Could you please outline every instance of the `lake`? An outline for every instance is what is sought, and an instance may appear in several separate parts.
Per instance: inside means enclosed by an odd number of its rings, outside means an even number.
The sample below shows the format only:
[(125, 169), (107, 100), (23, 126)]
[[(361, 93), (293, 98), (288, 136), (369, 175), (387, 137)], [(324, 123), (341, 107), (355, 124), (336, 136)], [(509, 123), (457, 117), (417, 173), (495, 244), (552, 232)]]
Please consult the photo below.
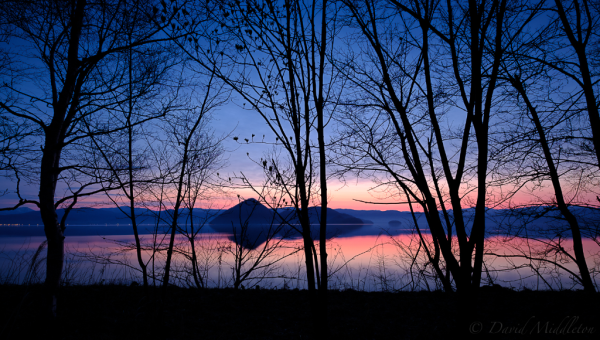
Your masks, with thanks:
[[(372, 291), (427, 290), (441, 289), (441, 285), (435, 276), (431, 265), (427, 265), (427, 257), (412, 229), (382, 225), (365, 225), (361, 226), (330, 226), (341, 230), (328, 243), (330, 289), (350, 289)], [(197, 235), (194, 245), (197, 260), (195, 270), (200, 281), (195, 280), (191, 263), (192, 251), (190, 240), (183, 235), (177, 235), (171, 282), (183, 287), (195, 287), (199, 282), (206, 287), (227, 287), (233, 285), (236, 269), (243, 275), (248, 274), (242, 284), (247, 289), (258, 285), (264, 288), (306, 288), (302, 242), (297, 238), (283, 239), (276, 237), (268, 242), (259, 238), (253, 239), (256, 243), (252, 249), (237, 246), (235, 234), (217, 232), (206, 226), (204, 232)], [(114, 226), (69, 226), (66, 232), (66, 250), (63, 282), (67, 284), (122, 283), (142, 282), (132, 236), (125, 225)], [(489, 236), (486, 240), (485, 271), (482, 276), (482, 284), (496, 284), (517, 289), (565, 289), (578, 288), (569, 277), (569, 271), (577, 272), (576, 266), (564, 256), (552, 254), (542, 240)], [(43, 282), (45, 248), (31, 265), (36, 251), (45, 238), (39, 235), (41, 228), (31, 226), (39, 236), (25, 236), (26, 228), (16, 231), (15, 227), (2, 227), (0, 233), (0, 283)], [(154, 237), (150, 232), (153, 228), (147, 225), (141, 239), (144, 249), (142, 259), (147, 265), (151, 284), (159, 285), (165, 260), (168, 238), (165, 233)], [(584, 239), (584, 246), (588, 259), (588, 266), (597, 273), (599, 264), (598, 246), (592, 239)], [(571, 249), (571, 239), (560, 239), (561, 245), (567, 249)], [(430, 241), (430, 236), (425, 233), (425, 239)], [(547, 261), (554, 260), (559, 266)]]

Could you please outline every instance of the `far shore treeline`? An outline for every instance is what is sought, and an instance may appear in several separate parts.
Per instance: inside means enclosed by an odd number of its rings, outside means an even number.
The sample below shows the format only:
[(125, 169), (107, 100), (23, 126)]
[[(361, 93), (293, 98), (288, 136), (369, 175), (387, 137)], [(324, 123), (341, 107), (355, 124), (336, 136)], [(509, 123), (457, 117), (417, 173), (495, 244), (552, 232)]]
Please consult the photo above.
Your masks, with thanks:
[[(279, 214), (274, 213), (254, 199), (249, 199), (229, 209), (223, 210), (197, 208), (193, 210), (194, 221), (203, 228), (202, 233), (231, 233), (231, 222), (236, 223), (240, 220), (246, 221), (249, 225), (282, 224), (290, 223), (296, 225), (300, 224), (292, 209), (286, 208), (279, 209)], [(394, 235), (412, 232), (414, 223), (411, 213), (394, 210), (373, 210), (329, 209), (328, 224), (360, 226), (360, 230), (353, 230), (351, 236), (364, 235), (376, 235), (384, 232)], [(65, 235), (131, 235), (131, 222), (119, 208), (75, 208), (70, 213), (68, 226), (65, 230)], [(0, 212), (0, 236), (44, 236), (43, 224), (38, 211), (26, 208), (20, 208), (15, 210)], [(527, 213), (528, 208), (522, 208), (521, 211), (494, 209), (488, 211), (488, 236), (506, 235), (504, 224), (520, 224), (519, 217)], [(547, 216), (537, 217), (523, 225), (533, 235), (542, 236), (545, 228), (551, 224), (554, 228), (563, 229), (561, 235), (570, 237), (568, 224), (557, 215), (548, 214)], [(169, 227), (167, 221), (160, 220), (158, 212), (147, 209), (137, 209), (136, 213), (141, 234), (153, 234), (157, 225), (162, 230)], [(574, 214), (580, 217), (584, 229), (593, 228), (600, 220), (600, 212), (594, 209), (584, 208), (571, 208)], [(428, 232), (425, 218), (422, 213), (414, 213), (419, 226)], [(311, 212), (311, 224), (318, 225), (320, 210), (316, 209)], [(190, 218), (189, 211), (182, 209), (179, 218), (182, 225)], [(345, 233), (335, 230), (331, 232), (337, 237), (344, 237)], [(246, 209), (250, 205), (260, 207), (260, 211)], [(518, 236), (521, 229), (515, 228), (514, 233), (507, 236)], [(57, 214), (61, 219), (65, 210), (57, 209)], [(173, 210), (167, 210), (162, 213), (168, 217)]]

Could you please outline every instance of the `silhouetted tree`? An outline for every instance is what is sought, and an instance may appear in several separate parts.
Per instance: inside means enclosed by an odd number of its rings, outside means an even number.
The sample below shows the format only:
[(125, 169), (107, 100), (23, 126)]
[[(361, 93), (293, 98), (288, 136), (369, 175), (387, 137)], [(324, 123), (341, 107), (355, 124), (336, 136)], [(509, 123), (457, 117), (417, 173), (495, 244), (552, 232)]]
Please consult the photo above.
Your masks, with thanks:
[[(433, 240), (434, 249), (426, 251), (446, 290), (453, 290), (452, 280), (458, 291), (469, 291), (480, 286), (484, 249), (486, 208), (490, 203), (488, 192), (491, 186), (489, 173), (496, 167), (491, 156), (490, 134), (493, 130), (497, 96), (495, 92), (504, 52), (521, 30), (538, 15), (541, 3), (494, 1), (485, 2), (395, 1), (350, 1), (344, 1), (350, 13), (351, 23), (359, 32), (351, 36), (354, 49), (345, 49), (346, 59), (339, 58), (338, 68), (343, 69), (356, 90), (354, 98), (348, 101), (349, 108), (343, 140), (347, 139), (340, 152), (348, 158), (343, 163), (355, 167), (363, 162), (362, 171), (388, 173), (390, 182), (403, 198), (402, 203), (415, 204), (424, 211)], [(465, 211), (465, 201), (471, 201), (474, 208), (474, 214)], [(458, 255), (453, 252), (454, 231), (458, 242)], [(358, 54), (355, 49), (360, 49), (364, 56)]]
[[(48, 242), (46, 279), (45, 284), (51, 297), (52, 312), (55, 316), (55, 295), (60, 282), (63, 265), (65, 219), (79, 197), (104, 191), (109, 188), (97, 188), (89, 175), (90, 168), (81, 162), (82, 146), (92, 136), (105, 135), (128, 129), (121, 119), (112, 119), (118, 110), (118, 104), (127, 101), (127, 79), (125, 66), (129, 49), (151, 44), (163, 44), (162, 52), (166, 52), (169, 41), (187, 36), (189, 30), (176, 29), (170, 37), (162, 34), (177, 14), (177, 10), (165, 8), (158, 18), (158, 10), (141, 1), (107, 1), (65, 0), (61, 1), (4, 1), (0, 7), (1, 15), (10, 26), (7, 30), (10, 43), (20, 47), (9, 50), (10, 72), (3, 72), (0, 99), (0, 112), (3, 118), (19, 123), (26, 122), (33, 125), (41, 136), (34, 141), (38, 146), (39, 171), (29, 174), (39, 188), (38, 200), (21, 200), (14, 208), (26, 203), (35, 202), (39, 208)], [(132, 124), (139, 124), (162, 115), (162, 112), (150, 112), (149, 115), (137, 117)], [(67, 202), (68, 206), (62, 221), (58, 221), (56, 208)], [(64, 188), (67, 194), (57, 201), (57, 191)]]
[[(240, 204), (232, 209), (240, 209), (237, 213), (232, 214), (236, 219), (231, 221), (231, 226), (223, 226), (231, 228), (232, 235), (228, 238), (234, 242), (225, 247), (225, 251), (233, 256), (233, 263), (231, 264), (233, 287), (239, 290), (247, 281), (246, 288), (253, 288), (265, 279), (286, 278), (280, 270), (279, 262), (301, 250), (290, 247), (289, 242), (293, 229), (287, 227), (286, 223), (282, 220), (280, 215), (276, 214), (269, 216), (264, 216), (260, 202), (256, 200), (250, 199), (240, 202)], [(256, 214), (262, 223), (254, 224), (252, 218), (256, 210), (260, 210)], [(284, 197), (276, 197), (281, 203)], [(271, 202), (276, 206), (280, 205), (275, 202)]]
[[(167, 186), (161, 185), (161, 190), (168, 190), (160, 196), (164, 198), (160, 203), (167, 213), (169, 221), (169, 240), (163, 280), (163, 288), (169, 285), (170, 269), (175, 241), (175, 236), (180, 228), (179, 220), (182, 216), (182, 209), (187, 203), (191, 204), (197, 197), (202, 185), (207, 185), (208, 178), (217, 171), (221, 156), (223, 151), (220, 145), (221, 140), (209, 134), (207, 127), (208, 115), (218, 107), (226, 102), (228, 97), (214, 72), (211, 72), (205, 85), (205, 89), (197, 107), (183, 110), (176, 115), (161, 122), (166, 136), (166, 147), (162, 147), (162, 154), (166, 160), (165, 164), (169, 167), (165, 171), (168, 177)], [(188, 227), (192, 229), (188, 235), (192, 250), (195, 253), (194, 244), (195, 238), (199, 230), (194, 230), (193, 219), (193, 208), (190, 204), (188, 210), (191, 223)]]
[[(143, 204), (140, 200), (140, 196), (148, 185), (157, 180), (151, 177), (148, 170), (152, 165), (147, 158), (148, 145), (141, 135), (145, 135), (138, 118), (167, 115), (185, 105), (177, 98), (182, 86), (178, 84), (167, 85), (166, 78), (174, 75), (173, 69), (181, 63), (181, 59), (160, 50), (164, 47), (149, 44), (135, 48), (131, 46), (136, 23), (132, 22), (128, 33), (129, 49), (125, 52), (124, 68), (127, 83), (122, 85), (126, 88), (123, 92), (124, 100), (116, 103), (114, 110), (122, 115), (114, 114), (113, 119), (119, 119), (124, 129), (111, 134), (95, 136), (90, 126), (86, 125), (90, 134), (90, 149), (94, 159), (89, 163), (94, 163), (99, 182), (109, 189), (115, 182), (120, 189), (113, 191), (108, 190), (104, 193), (130, 221), (133, 231), (137, 261), (142, 274), (143, 286), (148, 288), (148, 278), (147, 263), (143, 259), (143, 251), (138, 228)], [(153, 259), (153, 254), (148, 261)]]
[[(206, 287), (207, 278), (203, 276), (203, 271), (199, 262), (198, 251), (196, 243), (199, 239), (198, 235), (202, 230), (208, 221), (215, 216), (218, 212), (211, 212), (212, 207), (214, 210), (215, 205), (209, 203), (203, 215), (199, 216), (194, 215), (196, 205), (209, 201), (214, 195), (224, 194), (224, 190), (221, 181), (215, 174), (225, 164), (222, 158), (224, 151), (221, 145), (223, 138), (218, 138), (206, 128), (201, 133), (198, 138), (194, 140), (194, 144), (202, 146), (198, 148), (201, 152), (195, 151), (191, 156), (191, 162), (194, 166), (188, 168), (185, 174), (186, 178), (186, 193), (184, 207), (186, 214), (184, 223), (178, 225), (179, 233), (185, 237), (189, 244), (189, 250), (178, 250), (190, 260), (191, 272), (196, 287)], [(203, 247), (203, 249), (210, 249), (210, 247)]]
[[(319, 311), (320, 325), (326, 325), (327, 258), (326, 245), (326, 217), (327, 197), (325, 141), (324, 132), (327, 116), (340, 93), (335, 90), (335, 74), (325, 60), (327, 50), (331, 47), (335, 31), (336, 3), (324, 1), (258, 1), (236, 2), (230, 1), (214, 5), (211, 24), (206, 28), (203, 40), (191, 42), (185, 46), (190, 56), (202, 67), (211, 69), (216, 66), (221, 78), (242, 98), (244, 108), (259, 113), (276, 137), (276, 145), (281, 147), (291, 165), (290, 173), (276, 173), (285, 166), (274, 164), (272, 159), (264, 160), (264, 167), (271, 170), (280, 179), (293, 177), (291, 182), (277, 181), (278, 185), (285, 186), (289, 204), (295, 208), (300, 222), (304, 246), (308, 287), (315, 313)], [(322, 211), (319, 241), (321, 270), (318, 269), (317, 254), (311, 233), (308, 207), (319, 189)], [(316, 155), (314, 149), (318, 150), (320, 185), (315, 185), (313, 176), (316, 172)], [(319, 298), (321, 304), (317, 307), (317, 285), (320, 291)]]
[[(592, 190), (594, 174), (597, 170), (593, 141), (593, 128), (589, 128), (589, 121), (581, 117), (586, 110), (580, 101), (579, 89), (566, 85), (573, 82), (571, 71), (567, 73), (564, 66), (569, 64), (570, 56), (553, 50), (553, 46), (561, 39), (559, 19), (540, 25), (532, 34), (519, 38), (516, 44), (507, 50), (508, 58), (502, 62), (503, 76), (510, 86), (507, 91), (512, 96), (507, 98), (505, 105), (509, 107), (509, 100), (514, 102), (509, 114), (511, 125), (505, 134), (507, 139), (501, 141), (513, 158), (508, 163), (517, 164), (512, 170), (515, 176), (521, 177), (523, 182), (534, 181), (546, 184), (549, 181), (553, 189), (553, 199), (537, 198), (539, 208), (532, 210), (541, 217), (547, 217), (553, 214), (552, 210), (558, 210), (567, 223), (573, 243), (574, 258), (560, 244), (565, 236), (560, 227), (545, 226), (552, 240), (557, 234), (559, 244), (555, 249), (574, 261), (579, 268), (579, 275), (574, 275), (586, 291), (595, 291), (586, 260), (582, 242), (583, 212), (592, 209), (594, 202), (577, 193)], [(570, 208), (578, 205), (587, 206), (587, 209)], [(530, 209), (521, 209), (526, 213), (531, 214)], [(548, 58), (552, 63), (546, 62)]]
[[(597, 59), (600, 53), (598, 49), (600, 25), (598, 18), (600, 14), (600, 6), (597, 2), (585, 0), (574, 0), (570, 1), (554, 0), (555, 7), (551, 9), (555, 14), (549, 28), (559, 28), (554, 37), (558, 40), (553, 45), (553, 50), (545, 51), (551, 53), (550, 57), (545, 57), (532, 56), (539, 62), (570, 78), (570, 82), (581, 89), (583, 96), (591, 130), (591, 137), (598, 165), (600, 168), (600, 119), (598, 93), (598, 66)], [(560, 23), (556, 25), (556, 15)]]

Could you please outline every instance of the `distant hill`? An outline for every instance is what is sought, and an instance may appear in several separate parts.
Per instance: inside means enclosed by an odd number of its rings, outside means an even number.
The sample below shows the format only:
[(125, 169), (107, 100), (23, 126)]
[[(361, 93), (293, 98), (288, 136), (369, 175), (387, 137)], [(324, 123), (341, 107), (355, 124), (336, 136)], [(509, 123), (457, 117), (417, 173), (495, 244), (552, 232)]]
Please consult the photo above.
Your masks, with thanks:
[[(120, 208), (75, 208), (69, 213), (65, 235), (132, 235), (131, 222), (119, 209)], [(24, 212), (0, 215), (0, 236), (44, 236), (43, 225), (39, 211), (28, 209)], [(140, 226), (139, 230), (140, 234), (152, 233), (158, 219), (156, 213), (147, 209), (136, 209), (137, 222)], [(201, 225), (218, 214), (218, 210), (212, 209), (194, 209), (194, 225)], [(161, 211), (161, 220), (159, 224), (163, 230), (165, 224), (170, 223), (169, 218), (173, 210)], [(185, 223), (190, 217), (187, 209), (182, 209), (181, 214), (178, 220), (180, 224)], [(64, 209), (57, 209), (59, 221), (64, 214)], [(128, 208), (123, 209), (128, 212)]]
[[(344, 213), (328, 208), (327, 211), (327, 229), (326, 234), (327, 238), (337, 237), (349, 234), (363, 228), (364, 226), (374, 224), (370, 221), (361, 219), (346, 213)], [(322, 212), (322, 207), (310, 207), (308, 210), (310, 225), (311, 223), (311, 233), (314, 238), (318, 238)], [(299, 228), (300, 222), (294, 210), (289, 210), (287, 215), (282, 214), (285, 218), (285, 230), (289, 232), (292, 228), (286, 223), (288, 223)]]
[(12, 210), (8, 210), (0, 211), (0, 216), (9, 215), (26, 213), (35, 211), (33, 209), (26, 207), (19, 207), (19, 208)]
[[(560, 234), (564, 237), (570, 237), (570, 229), (559, 211), (555, 208), (544, 206), (529, 207), (511, 210), (505, 209), (486, 209), (486, 236), (502, 235), (523, 236), (526, 232), (531, 236), (551, 236)], [(384, 229), (392, 234), (401, 234), (413, 229), (414, 221), (411, 212), (367, 210), (336, 209), (337, 211), (349, 214), (364, 220), (368, 219), (373, 221), (376, 228), (359, 231), (363, 234), (376, 234), (378, 230)], [(597, 233), (600, 228), (600, 209), (581, 207), (570, 207), (570, 209), (577, 218), (584, 234), (593, 235)], [(469, 234), (474, 219), (475, 209), (463, 209), (463, 217), (466, 223), (466, 230)], [(424, 213), (416, 212), (415, 217), (422, 232), (429, 232), (427, 223)], [(448, 210), (451, 222), (454, 218), (453, 210)], [(390, 222), (397, 220), (400, 224)]]
[[(80, 224), (85, 225), (96, 225), (115, 224), (130, 223), (124, 214), (117, 208), (104, 208), (100, 209), (90, 208), (75, 208), (68, 214), (67, 223), (74, 225)], [(0, 216), (0, 224), (42, 225), (43, 223), (39, 211), (31, 211), (29, 212)], [(58, 209), (57, 213), (59, 220), (61, 219), (64, 214), (64, 209)], [(142, 215), (146, 213), (146, 211), (141, 211), (137, 214)]]
[[(67, 220), (67, 224), (72, 225), (113, 225), (125, 223), (126, 224), (131, 223), (124, 213), (118, 208), (90, 208), (84, 207), (82, 208), (74, 208), (69, 214)], [(27, 209), (31, 211), (11, 214), (0, 215), (0, 224), (41, 225), (42, 221), (39, 211)], [(145, 223), (152, 224), (156, 223), (157, 216), (156, 212), (146, 209), (136, 209), (136, 216), (138, 216), (138, 223), (143, 224)], [(218, 213), (218, 210), (212, 209), (201, 209), (195, 208), (194, 213), (194, 219), (209, 219)], [(180, 219), (185, 220), (189, 214), (185, 208), (180, 211), (181, 216)], [(64, 213), (64, 209), (58, 209), (57, 214), (60, 221)], [(172, 210), (162, 211), (162, 216), (167, 216)], [(126, 207), (122, 209), (129, 214), (129, 208)]]
[[(365, 221), (350, 214), (341, 212), (328, 208), (327, 211), (327, 225), (340, 224), (355, 224), (359, 225), (372, 224), (372, 221)], [(312, 225), (316, 225), (320, 224), (322, 212), (322, 207), (308, 207), (309, 220)], [(288, 215), (286, 219), (288, 223), (293, 224), (300, 224), (300, 222), (294, 211), (293, 213)]]
[[(341, 209), (335, 209), (339, 212), (348, 214), (364, 220), (368, 220), (372, 221), (374, 225), (385, 227), (387, 227), (389, 222), (394, 220), (400, 222), (405, 227), (410, 227), (414, 224), (412, 216), (410, 212), (404, 212), (393, 210), (379, 211), (381, 210), (363, 210)], [(416, 215), (419, 226), (426, 227), (425, 217), (423, 213), (418, 213), (417, 211)]]
[[(367, 235), (377, 235), (383, 232), (395, 235), (404, 234), (413, 232), (414, 221), (410, 212), (368, 210), (328, 209), (328, 222), (327, 237), (333, 237)], [(500, 210), (488, 209), (486, 217), (486, 235), (520, 235), (526, 232), (530, 235), (551, 236), (560, 234), (564, 237), (570, 237), (570, 231), (568, 225), (557, 210), (547, 207), (531, 207), (513, 210)], [(275, 228), (280, 226), (284, 219), (294, 226), (299, 224), (294, 209), (286, 208), (278, 209), (278, 213), (284, 217), (274, 216), (273, 211), (252, 198), (222, 212), (215, 210), (194, 209), (194, 224), (211, 223), (203, 228), (204, 232), (217, 232), (233, 234), (233, 226), (240, 227), (241, 223), (247, 223), (258, 236), (263, 229), (256, 226), (265, 225), (270, 226), (272, 221)], [(72, 210), (67, 220), (66, 235), (128, 235), (132, 233), (130, 222), (120, 210), (116, 208), (77, 208)], [(21, 207), (15, 210), (0, 212), (0, 236), (44, 236), (40, 212), (26, 207)], [(594, 208), (570, 207), (578, 219), (584, 235), (595, 235), (600, 227), (600, 210)], [(157, 220), (156, 213), (146, 209), (141, 209), (137, 211), (141, 234), (151, 233)], [(309, 212), (313, 236), (318, 236), (321, 207), (310, 207)], [(469, 234), (474, 215), (474, 209), (464, 209), (463, 215), (467, 224), (467, 232)], [(426, 220), (423, 213), (414, 213), (422, 232), (428, 232)], [(161, 216), (166, 218), (159, 223), (162, 231), (170, 221), (168, 217), (172, 211), (162, 211)], [(188, 211), (183, 208), (179, 221), (182, 226), (190, 217)], [(292, 228), (286, 226), (280, 234), (289, 230), (295, 238), (301, 236)], [(59, 219), (64, 215), (64, 209), (57, 210)], [(450, 218), (453, 221), (453, 212), (449, 210)], [(399, 223), (388, 223), (397, 220)]]

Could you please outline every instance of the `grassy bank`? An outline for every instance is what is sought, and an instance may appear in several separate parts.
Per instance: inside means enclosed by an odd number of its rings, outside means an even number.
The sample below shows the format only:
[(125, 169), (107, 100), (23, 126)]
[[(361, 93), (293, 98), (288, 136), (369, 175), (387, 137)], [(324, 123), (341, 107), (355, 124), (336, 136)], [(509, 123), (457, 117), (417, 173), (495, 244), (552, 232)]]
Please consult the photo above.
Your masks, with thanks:
[[(2, 331), (0, 338), (7, 339), (45, 338), (44, 332), (57, 332), (61, 339), (311, 339), (311, 329), (304, 326), (311, 323), (307, 292), (294, 290), (251, 290), (209, 289), (203, 290), (172, 288), (168, 292), (163, 311), (159, 312), (160, 289), (150, 289), (147, 295), (141, 287), (113, 286), (77, 286), (63, 287), (60, 296), (58, 327), (46, 326), (39, 304), (43, 291), (40, 285), (29, 286), (0, 286)], [(470, 299), (457, 294), (448, 294), (440, 292), (406, 292), (396, 293), (337, 291), (330, 292), (329, 322), (332, 339), (399, 339), (446, 338), (451, 334), (459, 334), (481, 339), (502, 338), (597, 339), (600, 334), (600, 294), (585, 294), (581, 292), (519, 292), (487, 290)], [(579, 334), (593, 329), (593, 334)]]

